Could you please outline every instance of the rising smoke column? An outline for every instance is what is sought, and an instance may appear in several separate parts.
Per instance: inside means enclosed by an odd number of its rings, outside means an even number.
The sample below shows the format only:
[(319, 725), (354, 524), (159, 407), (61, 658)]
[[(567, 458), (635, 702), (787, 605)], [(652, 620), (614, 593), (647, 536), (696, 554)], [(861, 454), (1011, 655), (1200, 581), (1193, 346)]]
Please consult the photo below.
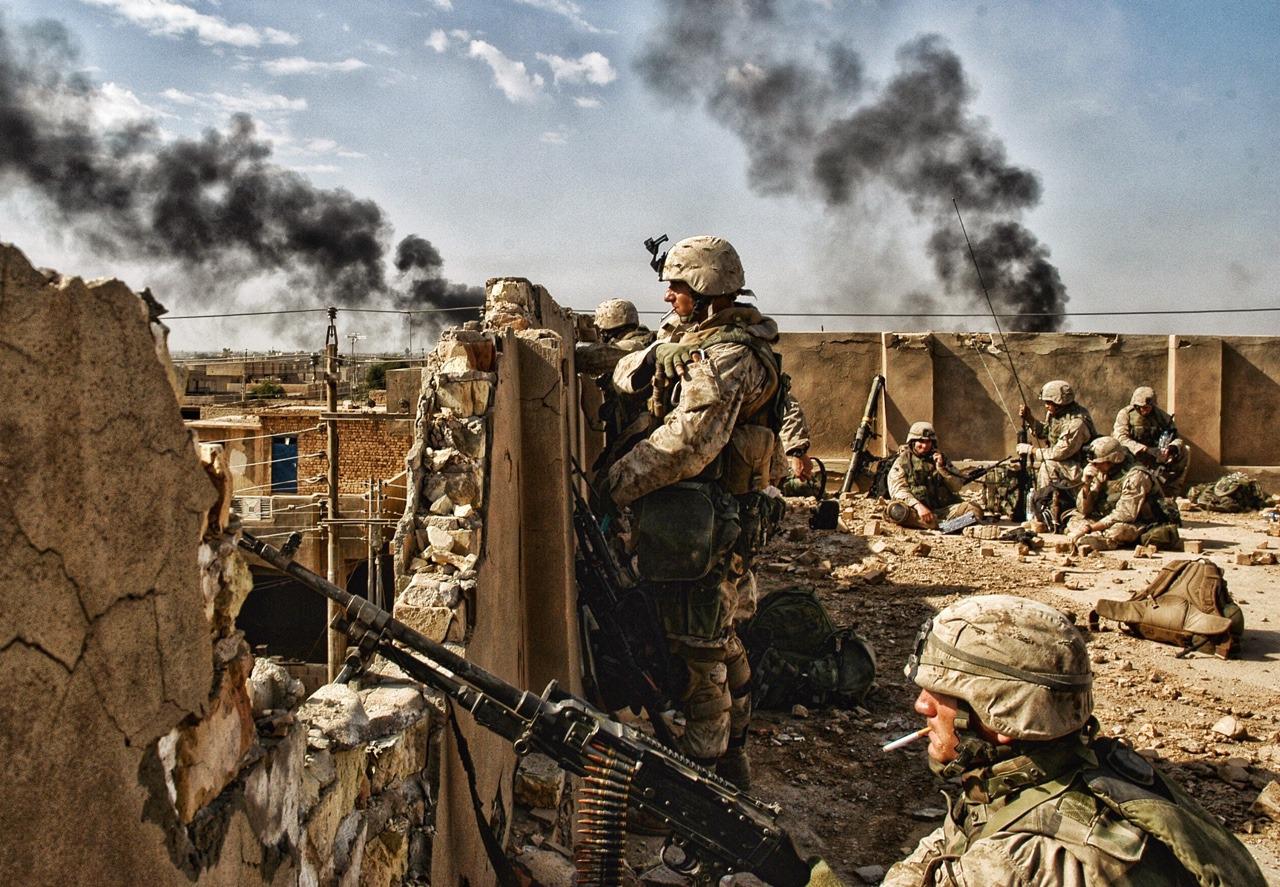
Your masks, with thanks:
[[(921, 35), (898, 48), (896, 74), (878, 90), (869, 89), (859, 55), (844, 44), (816, 41), (787, 24), (773, 0), (709, 3), (696, 0), (665, 0), (666, 16), (648, 40), (637, 66), (649, 86), (673, 101), (698, 98), (716, 120), (740, 137), (749, 157), (749, 184), (760, 193), (809, 195), (838, 213), (867, 187), (888, 187), (901, 196), (914, 216), (931, 227), (926, 246), (944, 292), (969, 304), (983, 303), (951, 199), (958, 199), (997, 311), (1062, 311), (1068, 297), (1056, 269), (1048, 260), (1049, 250), (1017, 220), (1040, 201), (1041, 186), (1035, 173), (1009, 163), (1002, 143), (970, 109), (974, 93), (958, 56), (936, 35)], [(1008, 324), (1019, 331), (1058, 329), (1061, 318), (1021, 317)]]
[(388, 285), (384, 257), (391, 228), (379, 204), (341, 189), (319, 189), (305, 177), (271, 162), (271, 146), (257, 135), (253, 119), (243, 114), (233, 116), (226, 131), (208, 130), (198, 139), (164, 140), (151, 122), (108, 131), (97, 129), (91, 112), (98, 89), (77, 71), (78, 54), (69, 32), (58, 22), (42, 21), (11, 34), (0, 20), (0, 176), (22, 182), (43, 197), (59, 221), (70, 226), (99, 253), (164, 261), (223, 284), (275, 273), (285, 274), (297, 301), (313, 305), (323, 299), (353, 308), (389, 296), (400, 309), (439, 306), (464, 298), (479, 302), (478, 289), (451, 284), (440, 275), (441, 258), (432, 248), (432, 263), (417, 262), (404, 290)]

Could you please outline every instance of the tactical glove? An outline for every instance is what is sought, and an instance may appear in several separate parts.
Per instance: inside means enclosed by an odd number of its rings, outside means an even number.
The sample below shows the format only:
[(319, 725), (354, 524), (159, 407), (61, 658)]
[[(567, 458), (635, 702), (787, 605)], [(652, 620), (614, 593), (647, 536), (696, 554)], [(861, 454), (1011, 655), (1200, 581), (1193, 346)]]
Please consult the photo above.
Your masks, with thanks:
[(655, 373), (670, 379), (680, 378), (687, 375), (689, 366), (694, 360), (694, 354), (702, 350), (696, 346), (679, 343), (664, 343), (657, 346), (654, 351), (655, 359)]

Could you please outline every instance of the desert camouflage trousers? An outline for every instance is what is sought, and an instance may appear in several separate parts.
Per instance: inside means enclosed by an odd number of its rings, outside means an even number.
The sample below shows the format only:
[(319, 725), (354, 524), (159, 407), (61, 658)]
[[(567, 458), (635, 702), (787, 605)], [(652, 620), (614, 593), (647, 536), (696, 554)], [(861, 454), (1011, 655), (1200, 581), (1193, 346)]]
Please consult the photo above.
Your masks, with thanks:
[(706, 762), (720, 757), (733, 745), (744, 743), (751, 713), (750, 672), (745, 649), (736, 634), (731, 631), (726, 637), (716, 642), (694, 642), (689, 639), (671, 638), (671, 651), (687, 665), (689, 683), (679, 701), (686, 721), (682, 742), (683, 750), (688, 756)]
[(1087, 545), (1096, 551), (1109, 551), (1135, 543), (1141, 535), (1143, 528), (1133, 523), (1120, 522), (1113, 524), (1104, 531), (1092, 532), (1088, 529), (1093, 522), (1074, 511), (1067, 513), (1066, 536), (1073, 538), (1080, 533), (1080, 538), (1077, 542), (1077, 548)]

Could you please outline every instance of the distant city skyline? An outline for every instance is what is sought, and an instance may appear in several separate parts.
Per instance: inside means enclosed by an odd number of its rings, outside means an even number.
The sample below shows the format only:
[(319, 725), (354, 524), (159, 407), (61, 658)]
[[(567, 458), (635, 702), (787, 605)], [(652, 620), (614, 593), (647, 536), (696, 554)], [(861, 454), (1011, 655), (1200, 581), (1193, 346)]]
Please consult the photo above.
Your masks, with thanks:
[[(781, 314), (825, 311), (979, 313), (982, 302), (949, 199), (957, 196), (1000, 307), (1047, 308), (1064, 298), (1066, 312), (1280, 306), (1280, 103), (1279, 4), (954, 3), (805, 0), (771, 3), (401, 0), (308, 4), (291, 0), (12, 0), (0, 3), (0, 83), (42, 130), (27, 144), (74, 149), (76, 125), (93, 134), (93, 150), (121, 161), (98, 185), (72, 194), (62, 166), (27, 156), (12, 124), (0, 157), (0, 239), (15, 242), (35, 264), (86, 277), (110, 275), (152, 291), (174, 316), (328, 304), (390, 308), (468, 304), (487, 277), (519, 274), (547, 286), (559, 303), (586, 310), (605, 297), (631, 298), (645, 311), (664, 307), (640, 241), (654, 235), (723, 234), (737, 245), (762, 311)], [(323, 314), (171, 321), (173, 349), (323, 347)], [(1280, 314), (1067, 318), (1064, 330), (1280, 334)], [(982, 318), (781, 317), (782, 329), (990, 329)], [(408, 342), (404, 316), (340, 314), (339, 335), (363, 334), (362, 351), (401, 351)], [(252, 194), (270, 196), (251, 212), (292, 216), (262, 236), (226, 217)], [(228, 157), (249, 174), (246, 193), (195, 173)], [(156, 129), (134, 147), (123, 134), (145, 120)], [(415, 320), (415, 351), (432, 322)], [(29, 72), (61, 71), (56, 87)], [(120, 182), (144, 196), (120, 202)]]

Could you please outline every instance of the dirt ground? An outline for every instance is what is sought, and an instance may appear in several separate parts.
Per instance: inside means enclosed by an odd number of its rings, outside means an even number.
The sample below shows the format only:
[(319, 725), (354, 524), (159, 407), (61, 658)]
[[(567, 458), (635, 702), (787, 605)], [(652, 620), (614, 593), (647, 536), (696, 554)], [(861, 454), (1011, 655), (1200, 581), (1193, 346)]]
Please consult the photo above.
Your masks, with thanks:
[[(1041, 552), (1019, 556), (1014, 544), (902, 530), (882, 520), (879, 536), (861, 534), (877, 505), (859, 498), (843, 522), (855, 532), (809, 530), (804, 500), (794, 500), (783, 531), (758, 561), (761, 594), (796, 585), (814, 586), (839, 625), (853, 626), (876, 650), (879, 666), (877, 683), (863, 709), (757, 713), (752, 729), (753, 795), (780, 803), (803, 852), (821, 854), (851, 884), (874, 882), (874, 873), (855, 874), (860, 867), (888, 866), (911, 850), (919, 837), (936, 827), (942, 815), (941, 783), (927, 769), (923, 741), (891, 754), (880, 751), (881, 744), (923, 725), (911, 707), (917, 691), (901, 673), (920, 624), (942, 607), (967, 595), (1002, 592), (1027, 596), (1075, 614), (1082, 627), (1099, 597), (1122, 599), (1151, 580), (1165, 562), (1187, 555), (1168, 553), (1137, 560), (1132, 550), (1096, 555), (1065, 567), (1053, 544), (1065, 538), (1046, 534)], [(1243, 656), (1226, 662), (1200, 652), (1178, 660), (1178, 648), (1141, 640), (1113, 629), (1087, 634), (1095, 667), (1096, 712), (1104, 734), (1126, 738), (1225, 822), (1255, 854), (1270, 882), (1280, 884), (1280, 824), (1249, 810), (1260, 790), (1280, 773), (1280, 566), (1236, 566), (1235, 555), (1265, 542), (1280, 550), (1280, 538), (1268, 538), (1260, 516), (1188, 514), (1183, 538), (1204, 540), (1205, 552), (1224, 568), (1231, 592), (1246, 615)], [(1234, 742), (1210, 729), (1229, 714), (1248, 729), (1245, 738)], [(866, 585), (858, 574), (878, 564), (888, 569), (885, 578)], [(926, 555), (910, 552), (919, 540), (931, 546)], [(1066, 583), (1054, 582), (1052, 572), (1066, 569)]]

